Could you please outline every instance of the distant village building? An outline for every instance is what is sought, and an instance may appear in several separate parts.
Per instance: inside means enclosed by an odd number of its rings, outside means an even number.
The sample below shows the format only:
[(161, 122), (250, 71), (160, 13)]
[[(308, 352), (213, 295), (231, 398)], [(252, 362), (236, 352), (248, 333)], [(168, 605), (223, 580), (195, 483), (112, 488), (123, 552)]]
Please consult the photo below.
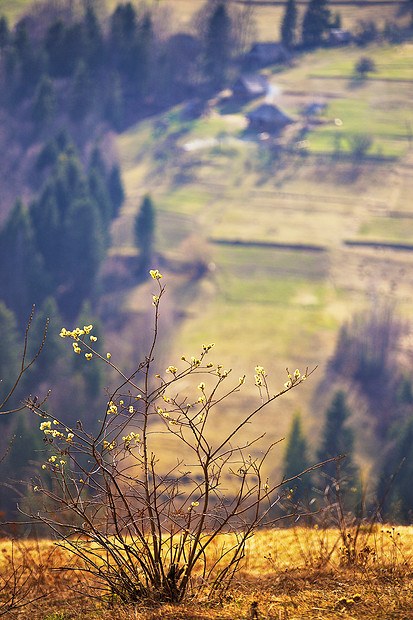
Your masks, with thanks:
[(331, 29), (329, 33), (328, 43), (333, 46), (346, 45), (353, 41), (353, 36), (349, 30), (339, 29)]
[(269, 87), (268, 79), (263, 75), (256, 73), (250, 73), (248, 74), (243, 74), (237, 79), (232, 88), (233, 96), (242, 99), (250, 99), (266, 95), (268, 93)]
[(277, 106), (270, 104), (262, 104), (247, 114), (247, 118), (249, 123), (249, 127), (255, 131), (260, 132), (272, 132), (277, 131), (294, 122), (290, 117), (280, 110)]
[(304, 112), (305, 116), (319, 116), (323, 114), (324, 114), (327, 109), (327, 103), (325, 102), (316, 101), (309, 104), (305, 107)]
[(249, 65), (256, 66), (267, 66), (272, 64), (285, 62), (291, 59), (291, 55), (285, 47), (280, 43), (267, 42), (259, 43), (258, 42), (253, 44), (249, 52), (246, 53), (245, 60)]

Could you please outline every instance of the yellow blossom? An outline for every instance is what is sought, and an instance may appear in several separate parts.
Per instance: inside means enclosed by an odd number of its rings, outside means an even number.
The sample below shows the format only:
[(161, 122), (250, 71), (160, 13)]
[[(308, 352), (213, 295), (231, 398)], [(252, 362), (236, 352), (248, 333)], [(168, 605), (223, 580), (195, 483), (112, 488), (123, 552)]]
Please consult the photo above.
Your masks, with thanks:
[(203, 345), (202, 347), (204, 352), (208, 352), (211, 348), (215, 346), (215, 343), (211, 343), (207, 345)]
[(106, 355), (106, 357), (109, 361), (111, 357), (111, 353), (109, 351)]
[(91, 342), (95, 342), (97, 341), (97, 337), (92, 335), (90, 336), (90, 340)]
[(92, 353), (85, 353), (85, 358), (88, 360), (92, 359), (93, 355)]
[(205, 384), (206, 383), (202, 382), (198, 385), (198, 389), (203, 391), (205, 388)]
[(113, 413), (113, 414), (117, 414), (118, 412), (117, 406), (112, 402), (114, 401), (110, 401), (108, 404), (108, 414)]
[(166, 373), (169, 373), (176, 374), (177, 370), (177, 367), (176, 367), (172, 365), (171, 365), (166, 369)]
[(133, 406), (129, 406), (129, 409), (128, 410), (130, 414), (133, 414), (134, 411)]
[(158, 280), (162, 278), (163, 277), (158, 270), (150, 270), (150, 274), (153, 279)]

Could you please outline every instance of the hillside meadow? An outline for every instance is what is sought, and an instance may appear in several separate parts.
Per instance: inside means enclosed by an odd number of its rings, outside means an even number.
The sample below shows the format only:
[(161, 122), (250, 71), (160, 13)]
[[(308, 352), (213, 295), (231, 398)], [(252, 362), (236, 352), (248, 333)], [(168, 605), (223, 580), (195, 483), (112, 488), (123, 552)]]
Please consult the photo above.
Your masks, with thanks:
[[(263, 530), (257, 533), (248, 541), (242, 568), (223, 597), (190, 598), (186, 603), (174, 605), (159, 605), (141, 602), (129, 605), (119, 604), (100, 588), (98, 583), (79, 571), (79, 565), (66, 551), (49, 540), (12, 543), (3, 538), (0, 547), (1, 580), (0, 587), (0, 607), (13, 588), (13, 569), (17, 577), (16, 600), (22, 606), (6, 618), (41, 620), (109, 619), (126, 620), (154, 620), (158, 618), (189, 620), (231, 620), (253, 618), (264, 620), (368, 619), (375, 620), (409, 620), (413, 612), (412, 588), (413, 584), (412, 560), (413, 528), (384, 526), (360, 531), (357, 543), (357, 562), (348, 564), (343, 553), (342, 535), (354, 535), (354, 530), (316, 529), (297, 526), (290, 529)], [(223, 534), (210, 552), (212, 560), (228, 543)], [(0, 613), (4, 613), (5, 607), (0, 608)]]
[[(121, 216), (113, 225), (113, 256), (133, 256), (133, 221), (144, 192), (150, 192), (157, 207), (157, 249), (165, 263), (167, 294), (171, 302), (164, 312), (165, 321), (174, 327), (168, 331), (160, 365), (178, 364), (181, 355), (195, 355), (204, 342), (216, 342), (213, 361), (233, 369), (234, 376), (247, 375), (245, 390), (223, 409), (222, 424), (233, 424), (239, 410), (246, 411), (257, 399), (252, 373), (258, 363), (268, 371), (271, 390), (278, 391), (284, 383), (285, 369), (318, 369), (303, 387), (280, 400), (260, 420), (269, 440), (276, 441), (287, 433), (294, 410), (301, 410), (311, 446), (316, 447), (326, 405), (335, 386), (324, 381), (328, 361), (333, 353), (339, 328), (357, 312), (369, 312), (378, 300), (393, 299), (402, 318), (409, 320), (412, 288), (410, 245), (413, 231), (411, 212), (411, 129), (413, 116), (410, 104), (413, 45), (406, 43), (399, 45), (372, 45), (368, 47), (322, 50), (296, 57), (291, 66), (266, 71), (272, 86), (272, 101), (297, 121), (283, 133), (283, 148), (271, 148), (267, 136), (254, 135), (247, 127), (245, 113), (260, 102), (241, 104), (230, 99), (226, 91), (211, 102), (202, 118), (188, 119), (183, 106), (135, 125), (117, 138), (127, 197)], [(366, 475), (374, 452), (362, 408), (353, 414), (358, 459)], [(361, 55), (373, 58), (377, 70), (362, 81), (354, 78), (354, 65)], [(314, 100), (327, 103), (326, 111), (306, 128), (302, 110)], [(124, 294), (123, 301), (126, 312), (141, 311), (143, 289), (137, 287)], [(369, 150), (360, 158), (353, 156), (352, 138), (360, 133), (369, 139)], [(410, 340), (404, 341), (405, 355), (411, 356)], [(282, 446), (272, 462), (276, 467), (283, 452)]]

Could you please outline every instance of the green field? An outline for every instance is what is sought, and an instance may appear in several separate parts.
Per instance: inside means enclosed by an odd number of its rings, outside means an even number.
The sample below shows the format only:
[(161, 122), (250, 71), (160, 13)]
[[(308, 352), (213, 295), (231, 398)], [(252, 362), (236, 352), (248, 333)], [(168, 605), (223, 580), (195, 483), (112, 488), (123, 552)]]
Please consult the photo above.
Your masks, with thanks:
[[(320, 415), (330, 395), (320, 387), (326, 364), (334, 349), (338, 329), (356, 310), (367, 309), (372, 287), (385, 296), (390, 294), (398, 299), (399, 311), (407, 316), (413, 283), (409, 275), (413, 258), (408, 252), (345, 246), (344, 241), (408, 242), (413, 232), (410, 198), (413, 182), (410, 175), (412, 114), (410, 103), (411, 83), (387, 81), (383, 78), (412, 79), (413, 45), (375, 47), (322, 51), (296, 59), (294, 65), (269, 77), (282, 92), (275, 102), (300, 122), (300, 111), (307, 102), (323, 99), (329, 104), (319, 124), (314, 124), (306, 135), (308, 146), (304, 153), (290, 148), (287, 153), (273, 155), (267, 145), (246, 131), (244, 115), (249, 106), (230, 107), (213, 101), (209, 114), (200, 120), (186, 121), (180, 108), (131, 128), (117, 140), (127, 189), (127, 203), (114, 231), (116, 245), (126, 249), (133, 244), (132, 223), (142, 195), (150, 190), (158, 210), (157, 248), (175, 267), (167, 286), (179, 320), (170, 332), (165, 361), (175, 363), (183, 353), (195, 356), (203, 342), (216, 341), (216, 360), (233, 369), (236, 378), (245, 372), (249, 378), (244, 392), (225, 410), (224, 422), (232, 420), (238, 409), (251, 406), (257, 396), (253, 383), (254, 365), (261, 364), (268, 370), (274, 392), (282, 386), (287, 365), (290, 369), (318, 366), (318, 370), (302, 389), (293, 392), (277, 407), (276, 424), (272, 414), (265, 414), (262, 422), (272, 440), (287, 432), (292, 414), (298, 408), (304, 413), (306, 428), (315, 447), (321, 423)], [(378, 66), (377, 74), (355, 85), (352, 79), (352, 67), (361, 54), (373, 58)], [(349, 137), (361, 133), (371, 137), (372, 145), (363, 160), (355, 161), (351, 154)], [(200, 258), (210, 269), (202, 280), (188, 280), (191, 265)], [(322, 252), (293, 248), (297, 245), (319, 246)], [(251, 242), (264, 243), (263, 247), (242, 246)], [(293, 132), (288, 138), (291, 147), (296, 139)], [(140, 291), (132, 291), (131, 296), (134, 300)]]

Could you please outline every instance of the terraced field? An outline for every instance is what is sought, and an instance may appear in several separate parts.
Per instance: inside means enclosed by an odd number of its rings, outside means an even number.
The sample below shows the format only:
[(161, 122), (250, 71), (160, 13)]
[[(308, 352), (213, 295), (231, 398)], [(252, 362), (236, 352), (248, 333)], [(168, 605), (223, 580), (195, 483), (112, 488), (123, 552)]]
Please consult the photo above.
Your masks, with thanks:
[[(271, 373), (274, 391), (283, 384), (285, 368), (319, 366), (316, 373), (303, 389), (288, 395), (276, 411), (264, 415), (263, 424), (272, 440), (287, 432), (293, 410), (300, 409), (305, 415), (305, 425), (315, 447), (328, 392), (319, 387), (340, 326), (357, 310), (365, 310), (380, 297), (396, 298), (400, 314), (410, 317), (410, 297), (413, 290), (411, 241), (413, 226), (410, 198), (412, 186), (411, 126), (413, 117), (410, 105), (413, 45), (322, 51), (297, 58), (293, 66), (268, 76), (277, 94), (274, 102), (298, 120), (284, 136), (288, 151), (268, 147), (267, 136), (255, 136), (245, 128), (245, 113), (252, 105), (235, 106), (226, 98), (211, 101), (210, 113), (198, 120), (187, 121), (180, 108), (135, 126), (118, 138), (118, 143), (128, 195), (124, 211), (113, 232), (117, 251), (133, 253), (131, 226), (143, 192), (151, 192), (158, 209), (157, 248), (167, 260), (168, 287), (179, 320), (170, 332), (170, 342), (165, 353), (168, 364), (175, 363), (182, 353), (195, 354), (202, 342), (217, 342), (217, 360), (234, 369), (236, 377), (245, 372), (252, 379), (256, 363), (262, 364)], [(328, 104), (325, 114), (307, 128), (304, 149), (296, 148), (304, 122), (301, 110), (308, 102), (322, 100)], [(377, 73), (354, 85), (351, 69), (361, 54), (370, 56), (377, 63)], [(239, 408), (248, 408), (256, 397), (252, 380), (243, 394), (225, 412), (222, 423), (233, 421)], [(371, 138), (372, 145), (364, 158), (356, 159), (351, 152), (351, 136), (362, 134)], [(199, 260), (209, 267), (203, 279), (187, 281), (191, 264)], [(360, 447), (360, 461), (368, 463), (369, 445)], [(129, 309), (140, 296), (140, 289), (130, 292)]]

